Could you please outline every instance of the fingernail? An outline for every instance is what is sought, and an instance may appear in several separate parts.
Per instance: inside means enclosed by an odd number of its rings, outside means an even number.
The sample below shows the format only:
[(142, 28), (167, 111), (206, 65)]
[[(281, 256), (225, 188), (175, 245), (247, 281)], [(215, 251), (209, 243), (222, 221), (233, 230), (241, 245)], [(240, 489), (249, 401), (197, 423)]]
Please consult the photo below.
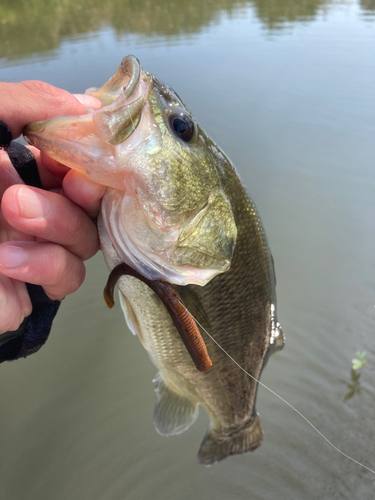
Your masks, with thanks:
[(0, 245), (0, 266), (4, 268), (15, 268), (19, 266), (24, 263), (28, 255), (25, 249), (21, 247), (7, 244)]
[(17, 194), (18, 201), (20, 213), (20, 216), (27, 219), (34, 219), (43, 217), (47, 215), (50, 209), (50, 203), (48, 199), (41, 193), (33, 190), (26, 187), (20, 187)]

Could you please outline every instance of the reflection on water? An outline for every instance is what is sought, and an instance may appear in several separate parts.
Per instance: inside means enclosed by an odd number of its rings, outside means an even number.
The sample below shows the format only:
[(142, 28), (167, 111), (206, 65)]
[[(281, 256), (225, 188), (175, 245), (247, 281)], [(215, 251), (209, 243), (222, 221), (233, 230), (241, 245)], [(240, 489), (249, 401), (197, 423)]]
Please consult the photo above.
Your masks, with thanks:
[(112, 26), (119, 34), (132, 33), (145, 36), (157, 35), (165, 38), (183, 34), (186, 39), (190, 34), (198, 32), (205, 26), (218, 20), (223, 10), (229, 15), (236, 9), (249, 3), (247, 0), (196, 0), (185, 2), (178, 2), (174, 0), (67, 0), (63, 2), (45, 2), (45, 0), (35, 0), (31, 3), (27, 0), (7, 0), (2, 8), (2, 26), (0, 32), (0, 53), (2, 57), (12, 58), (57, 47), (63, 37), (84, 34), (98, 30), (107, 25)]
[(375, 11), (375, 0), (360, 0), (360, 4), (363, 10), (366, 11), (372, 12)]
[(253, 0), (256, 13), (269, 30), (280, 30), (284, 28), (286, 24), (297, 22), (301, 22), (312, 21), (315, 17), (320, 9), (325, 5), (331, 3), (329, 0)]
[(350, 382), (346, 383), (348, 391), (344, 397), (344, 401), (346, 401), (350, 399), (355, 395), (360, 395), (361, 393), (361, 387), (360, 380), (361, 374), (356, 371), (357, 370), (351, 369), (350, 376)]
[[(218, 22), (224, 13), (230, 18), (245, 8), (251, 7), (266, 29), (280, 31), (294, 23), (312, 21), (325, 6), (331, 4), (334, 0), (193, 0), (178, 2), (174, 0), (67, 0), (63, 2), (45, 2), (45, 0), (3, 0), (1, 7), (0, 57), (11, 60), (30, 54), (58, 48), (64, 37), (92, 34), (106, 26), (112, 26), (118, 35), (135, 34), (141, 37), (158, 37), (165, 40), (181, 36), (186, 39), (199, 32), (205, 27)], [(361, 7), (367, 12), (373, 11), (375, 7), (375, 0), (361, 0)]]

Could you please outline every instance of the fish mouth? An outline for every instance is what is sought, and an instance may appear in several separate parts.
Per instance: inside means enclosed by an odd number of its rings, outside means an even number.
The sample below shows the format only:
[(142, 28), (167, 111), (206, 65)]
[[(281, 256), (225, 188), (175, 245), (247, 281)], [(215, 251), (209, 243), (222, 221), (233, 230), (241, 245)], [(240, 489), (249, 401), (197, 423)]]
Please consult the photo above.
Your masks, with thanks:
[[(152, 76), (141, 67), (138, 60), (133, 56), (126, 56), (122, 61), (115, 74), (99, 89), (93, 88), (88, 89), (86, 93), (99, 99), (103, 103), (103, 107), (94, 111), (89, 111), (86, 115), (72, 116), (61, 116), (42, 121), (29, 124), (24, 131), (24, 137), (29, 143), (65, 165), (81, 172), (96, 182), (111, 187), (118, 188), (120, 173), (116, 171), (113, 147), (122, 143), (130, 137), (139, 125), (144, 107), (152, 85)], [(112, 175), (102, 165), (108, 165)]]
[(99, 89), (94, 87), (87, 89), (85, 93), (97, 98), (105, 105), (111, 104), (123, 93), (125, 99), (129, 98), (134, 91), (140, 79), (141, 69), (139, 61), (135, 56), (130, 55), (123, 58), (115, 74), (101, 87)]
[[(132, 133), (139, 124), (141, 114), (147, 93), (145, 89), (135, 92), (140, 81), (141, 73), (141, 67), (138, 59), (131, 55), (125, 57), (121, 62), (119, 67), (113, 76), (99, 89), (91, 88), (86, 91), (86, 94), (96, 97), (106, 106), (94, 112), (93, 119), (104, 141), (113, 145), (117, 145), (125, 141)], [(143, 81), (150, 79), (150, 75), (144, 73)]]

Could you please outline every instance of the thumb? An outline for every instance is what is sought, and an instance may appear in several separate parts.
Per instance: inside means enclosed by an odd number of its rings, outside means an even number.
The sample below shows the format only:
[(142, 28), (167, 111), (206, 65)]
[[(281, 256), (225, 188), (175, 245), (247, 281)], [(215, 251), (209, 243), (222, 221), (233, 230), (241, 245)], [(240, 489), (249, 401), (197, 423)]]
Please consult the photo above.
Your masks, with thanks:
[(2, 97), (1, 102), (0, 119), (4, 121), (8, 126), (14, 139), (20, 136), (25, 126), (30, 123), (36, 121), (42, 121), (55, 116), (62, 115), (80, 115), (86, 112), (84, 106), (70, 93), (41, 81), (33, 80), (16, 83), (0, 82), (0, 94)]

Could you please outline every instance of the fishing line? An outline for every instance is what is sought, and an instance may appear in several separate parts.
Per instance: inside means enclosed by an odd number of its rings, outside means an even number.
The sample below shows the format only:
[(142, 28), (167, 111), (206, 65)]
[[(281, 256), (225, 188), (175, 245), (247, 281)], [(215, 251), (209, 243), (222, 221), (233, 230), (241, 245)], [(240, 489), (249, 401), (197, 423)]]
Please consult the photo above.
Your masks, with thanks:
[(334, 445), (314, 424), (297, 409), (290, 403), (274, 391), (245, 370), (213, 337), (199, 322), (189, 311), (192, 316), (196, 322), (207, 335), (222, 351), (226, 355), (230, 358), (232, 362), (236, 364), (243, 372), (260, 385), (266, 389), (288, 406), (310, 425), (330, 446), (340, 454), (371, 473), (375, 476), (375, 471), (351, 457)]

